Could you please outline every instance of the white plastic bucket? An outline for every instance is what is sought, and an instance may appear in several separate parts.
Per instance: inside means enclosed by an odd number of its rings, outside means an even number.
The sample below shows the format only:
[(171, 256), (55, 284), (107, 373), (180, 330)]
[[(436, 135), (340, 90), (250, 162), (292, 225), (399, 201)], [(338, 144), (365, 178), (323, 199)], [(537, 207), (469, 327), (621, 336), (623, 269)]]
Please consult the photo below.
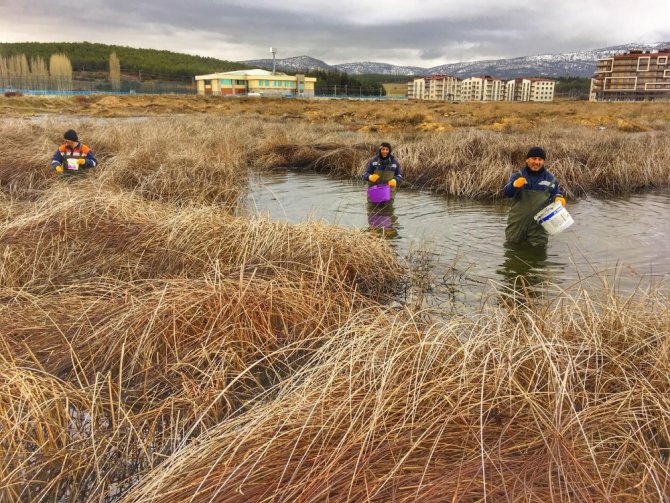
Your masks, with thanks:
[(78, 159), (74, 158), (68, 158), (67, 161), (67, 169), (72, 170), (78, 170), (79, 166), (78, 165)]
[(541, 225), (546, 230), (548, 234), (556, 234), (561, 232), (569, 227), (575, 222), (563, 205), (560, 202), (556, 201), (555, 202), (544, 208), (534, 216), (535, 221)]

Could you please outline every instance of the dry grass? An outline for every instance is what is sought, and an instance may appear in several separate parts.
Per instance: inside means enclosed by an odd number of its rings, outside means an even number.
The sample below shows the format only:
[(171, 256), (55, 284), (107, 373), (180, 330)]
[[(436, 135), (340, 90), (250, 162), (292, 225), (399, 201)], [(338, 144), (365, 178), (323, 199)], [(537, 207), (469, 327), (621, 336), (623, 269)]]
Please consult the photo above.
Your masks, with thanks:
[[(388, 308), (387, 301), (408, 273), (385, 242), (358, 231), (312, 222), (296, 225), (243, 216), (238, 205), (247, 185), (247, 170), (292, 166), (348, 177), (358, 176), (381, 139), (394, 143), (409, 183), (467, 197), (496, 197), (507, 175), (522, 162), (527, 146), (540, 143), (549, 151), (549, 162), (570, 195), (623, 192), (669, 186), (668, 107), (579, 104), (481, 106), (413, 103), (106, 96), (77, 99), (0, 98), (0, 115), (69, 112), (72, 120), (10, 118), (0, 122), (0, 256), (0, 449), (5, 460), (0, 471), (0, 500), (7, 501), (480, 501), (663, 501), (668, 498), (670, 442), (669, 301), (660, 291), (625, 299), (606, 287), (600, 300), (584, 290), (564, 294), (552, 304), (540, 299), (520, 305), (505, 297), (467, 316), (431, 325), (430, 313)], [(101, 160), (101, 167), (75, 183), (60, 183), (48, 169), (49, 160), (66, 128), (75, 127)], [(111, 121), (90, 118), (135, 115), (143, 118)], [(201, 116), (174, 116), (175, 112), (208, 112)]]
[(296, 225), (259, 218), (234, 217), (215, 207), (184, 207), (177, 211), (170, 205), (151, 202), (124, 192), (95, 191), (95, 186), (83, 183), (64, 187), (40, 200), (21, 215), (10, 209), (4, 211), (15, 214), (0, 230), (0, 244), (4, 245), (0, 261), (0, 276), (4, 285), (37, 291), (101, 277), (113, 278), (122, 281), (176, 277), (198, 278), (212, 271), (245, 271), (271, 278), (277, 271), (290, 271), (299, 282), (305, 277), (318, 278), (324, 274), (338, 282), (345, 282), (372, 295), (381, 295), (387, 288), (387, 283), (399, 279), (392, 271), (400, 271), (392, 254), (386, 252), (387, 244), (362, 232), (331, 226), (318, 222), (308, 222)]
[[(102, 184), (133, 191), (147, 198), (182, 204), (217, 204), (234, 212), (246, 187), (248, 165), (261, 169), (288, 167), (316, 170), (342, 177), (359, 177), (381, 140), (390, 140), (401, 163), (406, 183), (446, 194), (471, 198), (500, 198), (502, 187), (511, 173), (522, 166), (529, 145), (541, 145), (548, 151), (548, 164), (570, 198), (587, 194), (618, 195), (653, 188), (670, 188), (670, 131), (658, 122), (665, 112), (652, 116), (657, 104), (650, 104), (644, 115), (646, 127), (631, 133), (629, 127), (608, 127), (591, 125), (582, 117), (597, 104), (528, 104), (452, 105), (405, 103), (374, 103), (385, 108), (381, 117), (369, 102), (337, 102), (346, 110), (327, 117), (334, 105), (328, 100), (303, 102), (299, 100), (256, 101), (254, 108), (246, 100), (204, 99), (202, 103), (215, 108), (211, 115), (149, 118), (119, 122), (96, 121), (76, 125), (99, 156), (105, 169), (90, 175)], [(34, 191), (53, 186), (54, 178), (46, 163), (58, 144), (62, 128), (50, 121), (31, 124), (17, 119), (0, 122), (0, 134), (9, 139), (0, 150), (0, 184), (4, 190), (29, 199)], [(601, 105), (620, 124), (630, 124), (641, 105)], [(425, 125), (439, 115), (446, 121), (446, 131)], [(381, 120), (392, 127), (387, 129), (369, 122)], [(218, 116), (218, 107), (223, 107), (231, 117)], [(174, 107), (180, 101), (175, 97), (164, 99)], [(197, 98), (184, 101), (193, 105), (200, 103)], [(490, 127), (503, 121), (506, 127)], [(97, 103), (118, 98), (99, 98)], [(460, 122), (464, 113), (471, 119)], [(16, 150), (15, 144), (23, 144), (24, 148)]]
[(377, 501), (663, 501), (670, 492), (669, 452), (670, 424), (667, 299), (648, 296), (639, 301), (612, 296), (601, 303), (580, 292), (548, 308), (488, 311), (477, 318), (463, 318), (426, 329), (405, 316), (380, 318), (363, 314), (338, 330), (302, 371), (281, 385), (276, 401), (258, 405), (236, 419), (214, 427), (203, 441), (185, 448), (143, 480), (123, 501)]

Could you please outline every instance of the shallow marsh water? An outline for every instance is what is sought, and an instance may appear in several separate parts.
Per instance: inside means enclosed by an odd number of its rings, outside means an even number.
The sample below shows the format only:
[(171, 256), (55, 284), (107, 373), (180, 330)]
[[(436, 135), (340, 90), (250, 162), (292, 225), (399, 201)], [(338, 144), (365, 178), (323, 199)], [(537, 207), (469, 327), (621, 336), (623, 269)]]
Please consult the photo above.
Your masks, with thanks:
[(602, 283), (603, 278), (614, 281), (619, 289), (630, 290), (659, 283), (670, 275), (670, 255), (667, 250), (670, 239), (670, 192), (655, 192), (608, 199), (590, 197), (569, 201), (567, 208), (575, 222), (569, 229), (551, 237), (545, 251), (524, 247), (511, 248), (505, 245), (504, 231), (509, 205), (509, 200), (479, 201), (449, 198), (424, 191), (400, 188), (392, 208), (376, 209), (367, 204), (364, 182), (334, 179), (320, 174), (288, 170), (254, 175), (247, 203), (248, 211), (269, 214), (271, 219), (298, 222), (312, 218), (343, 226), (364, 229), (387, 239), (403, 258), (430, 260), (434, 277), (439, 279), (435, 285), (437, 295), (452, 295), (455, 289), (466, 302), (477, 298), (485, 286), (492, 282), (510, 285), (519, 274), (532, 285), (547, 281), (565, 288), (579, 281)]

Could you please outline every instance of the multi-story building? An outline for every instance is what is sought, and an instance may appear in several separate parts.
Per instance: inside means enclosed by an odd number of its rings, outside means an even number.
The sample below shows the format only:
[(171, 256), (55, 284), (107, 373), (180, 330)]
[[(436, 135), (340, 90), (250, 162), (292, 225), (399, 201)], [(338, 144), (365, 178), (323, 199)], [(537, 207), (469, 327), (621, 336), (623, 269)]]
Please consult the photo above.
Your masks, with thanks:
[(595, 73), (591, 80), (590, 101), (641, 101), (670, 100), (670, 47), (655, 52), (635, 50), (608, 58), (601, 59), (597, 62)]
[(408, 95), (409, 99), (431, 100), (452, 101), (457, 99), (459, 87), (458, 78), (446, 75), (433, 75), (431, 76), (415, 79), (408, 84)]
[(489, 76), (467, 78), (463, 80), (443, 75), (413, 79), (408, 85), (408, 99), (427, 100), (489, 101), (553, 101), (555, 81), (539, 78), (524, 78), (507, 81)]
[(555, 82), (549, 79), (535, 78), (520, 78), (506, 82), (506, 94), (505, 99), (508, 101), (532, 101), (536, 102), (553, 101), (554, 96)]
[(460, 84), (460, 91), (459, 95), (461, 101), (499, 101), (505, 99), (505, 87), (504, 82), (500, 79), (487, 76), (482, 77), (472, 77), (462, 80)]
[(195, 76), (198, 95), (226, 95), (283, 96), (314, 97), (314, 86), (317, 79), (312, 77), (306, 77), (300, 74), (293, 76), (278, 72), (274, 73), (270, 71), (259, 69), (243, 70)]

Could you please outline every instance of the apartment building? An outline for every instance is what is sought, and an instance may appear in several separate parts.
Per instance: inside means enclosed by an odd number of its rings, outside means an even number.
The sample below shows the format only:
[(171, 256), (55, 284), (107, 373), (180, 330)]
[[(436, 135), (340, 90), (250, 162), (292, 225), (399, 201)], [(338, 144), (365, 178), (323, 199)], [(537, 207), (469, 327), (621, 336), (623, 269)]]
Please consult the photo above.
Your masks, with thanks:
[(506, 83), (505, 100), (510, 101), (525, 101), (542, 102), (553, 101), (555, 88), (555, 81), (539, 78), (520, 78), (511, 80)]
[(645, 101), (670, 100), (670, 47), (656, 52), (637, 50), (633, 50), (626, 53), (599, 60), (596, 66), (595, 74), (591, 80), (590, 101)]
[(283, 96), (314, 97), (314, 86), (317, 79), (312, 77), (306, 77), (300, 74), (293, 76), (278, 72), (274, 73), (263, 69), (255, 69), (251, 70), (243, 70), (195, 76), (197, 87), (197, 95), (224, 95)]
[(504, 99), (505, 88), (504, 83), (501, 79), (495, 78), (488, 76), (482, 77), (472, 77), (462, 80), (460, 84), (460, 91), (459, 95), (461, 101), (499, 101)]
[(489, 76), (467, 78), (462, 80), (443, 75), (415, 79), (408, 83), (408, 90), (407, 94), (409, 99), (426, 100), (487, 101), (553, 101), (555, 81), (539, 78), (524, 78), (507, 81)]
[(458, 98), (459, 87), (458, 78), (446, 75), (433, 75), (427, 77), (414, 79), (412, 82), (408, 83), (408, 99), (429, 100), (452, 101)]

